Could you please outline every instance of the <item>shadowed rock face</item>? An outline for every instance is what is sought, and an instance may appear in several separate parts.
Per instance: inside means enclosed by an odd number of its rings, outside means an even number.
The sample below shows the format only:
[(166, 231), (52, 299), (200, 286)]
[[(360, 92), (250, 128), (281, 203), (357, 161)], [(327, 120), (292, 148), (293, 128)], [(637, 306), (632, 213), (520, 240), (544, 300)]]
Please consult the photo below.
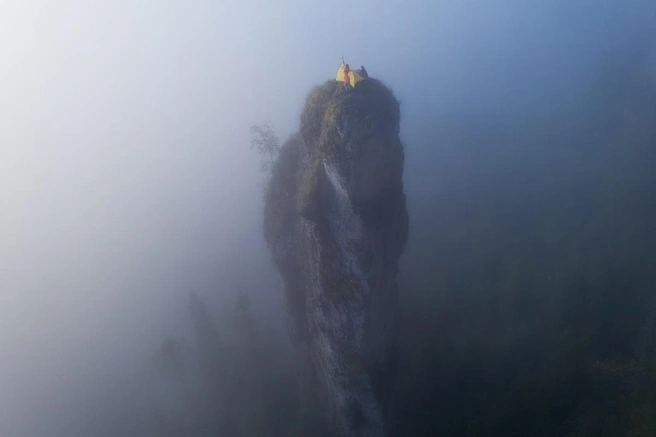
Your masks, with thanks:
[(399, 135), (399, 104), (390, 91), (379, 81), (368, 79), (346, 93), (336, 81), (330, 81), (312, 91), (308, 97), (301, 118), (300, 132), (285, 144), (274, 168), (266, 199), (264, 229), (274, 262), (285, 282), (285, 299), (290, 319), (291, 333), (306, 374), (306, 381), (317, 381), (331, 422), (340, 436), (384, 436), (387, 399), (387, 390), (393, 383), (399, 320), (399, 312), (396, 280), (398, 260), (404, 249), (408, 230), (408, 218), (402, 183), (404, 157)]

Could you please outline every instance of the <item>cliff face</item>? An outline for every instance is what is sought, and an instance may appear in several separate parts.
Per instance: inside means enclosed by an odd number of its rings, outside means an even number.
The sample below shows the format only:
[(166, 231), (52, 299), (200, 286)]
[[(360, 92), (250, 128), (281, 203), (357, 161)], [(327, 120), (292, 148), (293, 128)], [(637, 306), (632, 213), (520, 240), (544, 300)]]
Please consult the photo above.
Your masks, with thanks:
[(336, 81), (330, 81), (312, 91), (308, 97), (301, 118), (300, 132), (285, 144), (274, 168), (266, 199), (264, 231), (274, 262), (285, 282), (285, 298), (291, 323), (292, 336), (306, 371), (318, 382), (329, 418), (340, 436), (385, 436), (387, 391), (394, 373), (399, 317), (396, 277), (398, 261), (407, 239), (408, 219), (402, 181), (404, 161), (403, 148), (399, 138), (399, 104), (390, 91), (379, 81), (368, 79), (346, 93)]

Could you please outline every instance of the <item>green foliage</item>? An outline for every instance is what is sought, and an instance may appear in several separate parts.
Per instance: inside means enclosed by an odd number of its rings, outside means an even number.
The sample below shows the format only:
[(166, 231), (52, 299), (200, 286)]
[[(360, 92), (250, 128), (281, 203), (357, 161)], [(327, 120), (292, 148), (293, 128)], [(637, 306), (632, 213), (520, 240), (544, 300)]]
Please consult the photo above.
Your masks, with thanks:
[(316, 87), (311, 91), (306, 99), (305, 105), (301, 117), (301, 124), (300, 133), (301, 137), (306, 144), (315, 144), (318, 140), (321, 134), (326, 110), (331, 101), (341, 93), (337, 82), (333, 81), (327, 81), (321, 86)]
[(296, 207), (298, 163), (300, 153), (301, 141), (299, 136), (292, 136), (283, 146), (272, 170), (271, 180), (267, 187), (265, 203), (264, 234), (267, 241), (276, 236), (290, 235), (293, 231)]
[(279, 139), (275, 132), (273, 125), (267, 122), (261, 125), (252, 125), (250, 128), (250, 132), (252, 136), (251, 143), (251, 149), (256, 148), (262, 157), (262, 169), (265, 170), (270, 169), (278, 156), (280, 149)]
[(314, 88), (307, 97), (301, 118), (300, 134), (305, 144), (309, 146), (311, 152), (321, 157), (340, 162), (344, 151), (337, 146), (343, 143), (339, 137), (345, 133), (340, 130), (354, 127), (349, 133), (354, 141), (363, 141), (377, 133), (384, 137), (390, 132), (392, 137), (398, 132), (400, 116), (399, 104), (390, 90), (381, 82), (375, 79), (368, 79), (349, 92), (345, 92), (337, 81), (328, 81), (322, 85)]

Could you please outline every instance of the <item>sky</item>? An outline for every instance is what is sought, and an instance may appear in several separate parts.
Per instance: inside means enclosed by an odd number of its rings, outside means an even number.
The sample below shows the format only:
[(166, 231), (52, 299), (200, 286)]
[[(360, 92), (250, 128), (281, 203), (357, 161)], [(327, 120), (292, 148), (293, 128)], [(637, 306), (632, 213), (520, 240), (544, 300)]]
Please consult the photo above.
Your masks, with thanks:
[(139, 390), (131, 378), (142, 370), (157, 343), (186, 324), (185, 300), (192, 289), (214, 303), (238, 287), (251, 290), (260, 306), (277, 305), (276, 280), (261, 233), (263, 176), (256, 152), (249, 149), (249, 125), (271, 121), (282, 139), (296, 131), (306, 92), (334, 75), (342, 56), (355, 67), (365, 64), (369, 74), (386, 82), (402, 103), (402, 132), (407, 148), (406, 180), (426, 151), (412, 148), (423, 129), (445, 116), (515, 114), (557, 106), (581, 92), (594, 68), (607, 54), (641, 38), (655, 43), (655, 7), (650, 0), (519, 1), (407, 1), (369, 0), (347, 3), (294, 1), (157, 1), (5, 0), (0, 6), (0, 409), (0, 434), (18, 437), (74, 435), (84, 426), (94, 427), (94, 414), (126, 395), (124, 388)]

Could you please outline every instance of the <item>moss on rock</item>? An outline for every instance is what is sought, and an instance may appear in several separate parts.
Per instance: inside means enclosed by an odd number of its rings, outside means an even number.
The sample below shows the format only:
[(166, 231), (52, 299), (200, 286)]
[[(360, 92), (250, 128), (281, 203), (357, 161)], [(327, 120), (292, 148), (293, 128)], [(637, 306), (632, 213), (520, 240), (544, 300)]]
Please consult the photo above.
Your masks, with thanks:
[(321, 200), (319, 193), (324, 177), (322, 162), (320, 158), (315, 158), (310, 165), (307, 166), (299, 176), (298, 185), (298, 193), (296, 201), (297, 210), (300, 215), (309, 219), (316, 219), (321, 209)]
[(267, 241), (271, 242), (280, 237), (293, 234), (294, 223), (296, 219), (293, 206), (296, 198), (297, 186), (296, 180), (298, 171), (301, 141), (299, 136), (295, 135), (285, 142), (281, 149), (279, 156), (273, 167), (271, 179), (265, 195), (265, 209), (264, 234)]

